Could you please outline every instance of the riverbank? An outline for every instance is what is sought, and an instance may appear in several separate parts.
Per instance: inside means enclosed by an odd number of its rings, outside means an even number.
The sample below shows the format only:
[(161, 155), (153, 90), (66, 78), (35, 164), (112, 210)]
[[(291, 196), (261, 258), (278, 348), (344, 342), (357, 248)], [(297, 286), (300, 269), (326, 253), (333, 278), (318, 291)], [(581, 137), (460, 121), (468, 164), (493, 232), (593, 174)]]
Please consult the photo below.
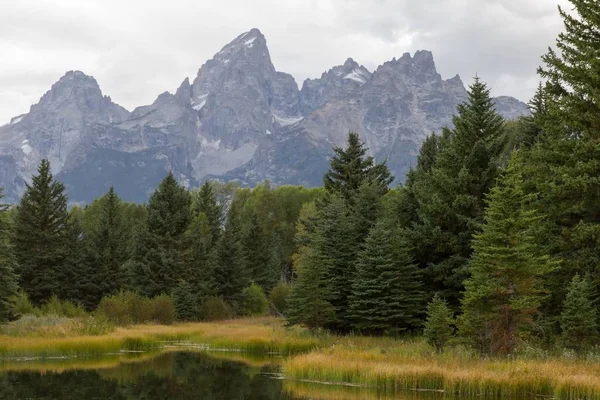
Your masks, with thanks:
[(380, 393), (390, 395), (418, 390), (441, 392), (453, 396), (496, 398), (532, 398), (538, 396), (546, 396), (564, 399), (600, 399), (600, 363), (566, 358), (546, 359), (498, 359), (484, 360), (461, 348), (453, 349), (441, 355), (435, 353), (432, 348), (419, 339), (398, 340), (387, 338), (315, 336), (300, 328), (290, 329), (283, 326), (283, 321), (275, 318), (256, 318), (207, 323), (192, 323), (167, 326), (155, 325), (141, 325), (117, 329), (113, 332), (100, 336), (56, 337), (22, 337), (0, 336), (0, 366), (21, 357), (76, 357), (140, 351), (151, 352), (183, 349), (210, 350), (230, 350), (231, 355), (276, 353), (285, 356), (281, 361), (284, 376), (292, 382), (314, 381), (335, 384), (347, 384), (376, 389)]

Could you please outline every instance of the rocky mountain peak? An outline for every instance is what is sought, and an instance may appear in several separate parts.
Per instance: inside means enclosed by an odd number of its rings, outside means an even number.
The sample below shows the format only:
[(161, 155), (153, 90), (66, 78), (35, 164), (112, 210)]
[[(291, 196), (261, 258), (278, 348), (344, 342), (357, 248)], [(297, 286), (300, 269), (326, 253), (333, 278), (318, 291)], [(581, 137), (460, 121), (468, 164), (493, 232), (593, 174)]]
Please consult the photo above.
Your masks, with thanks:
[(370, 80), (372, 75), (370, 71), (349, 57), (342, 65), (338, 65), (323, 73), (320, 79), (307, 79), (304, 83), (300, 95), (301, 106), (302, 112), (306, 114), (315, 110), (331, 99), (342, 96), (346, 96), (355, 91)]

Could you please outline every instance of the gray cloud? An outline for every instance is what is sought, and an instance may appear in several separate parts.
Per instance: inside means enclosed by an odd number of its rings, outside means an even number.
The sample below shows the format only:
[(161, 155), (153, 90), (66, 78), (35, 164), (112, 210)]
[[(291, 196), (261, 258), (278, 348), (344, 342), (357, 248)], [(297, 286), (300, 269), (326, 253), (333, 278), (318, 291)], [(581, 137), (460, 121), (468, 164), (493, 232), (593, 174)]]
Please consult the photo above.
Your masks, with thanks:
[(391, 58), (421, 49), (433, 50), (440, 73), (447, 78), (459, 73), (467, 84), (476, 73), (492, 85), (494, 94), (512, 95), (526, 101), (538, 83), (535, 71), (546, 48), (552, 45), (562, 26), (556, 7), (568, 0), (256, 0), (126, 0), (20, 0), (0, 2), (0, 123), (6, 122), (13, 116), (26, 112), (65, 71), (79, 69), (97, 78), (104, 93), (128, 109), (152, 102), (159, 93), (174, 90), (186, 76), (193, 77), (201, 65), (241, 32), (257, 26), (266, 35), (276, 69), (292, 74), (301, 86), (303, 79), (318, 77), (324, 71), (351, 57), (371, 69)]

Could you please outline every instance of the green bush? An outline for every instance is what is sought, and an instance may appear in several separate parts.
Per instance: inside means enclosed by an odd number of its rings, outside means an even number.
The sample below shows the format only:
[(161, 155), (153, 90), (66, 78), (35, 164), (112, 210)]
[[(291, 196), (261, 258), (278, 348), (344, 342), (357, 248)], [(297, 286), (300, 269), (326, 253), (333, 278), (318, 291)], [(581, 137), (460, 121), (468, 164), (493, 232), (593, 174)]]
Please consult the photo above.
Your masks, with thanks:
[(242, 310), (245, 315), (250, 315), (254, 316), (265, 315), (268, 311), (269, 303), (261, 287), (255, 284), (253, 284), (244, 290), (243, 295), (243, 308)]
[(17, 315), (17, 317), (22, 316), (28, 315), (41, 316), (42, 313), (40, 309), (34, 306), (25, 292), (21, 291), (18, 294), (15, 299), (14, 306), (14, 310)]
[(161, 295), (156, 297), (151, 300), (152, 308), (152, 321), (162, 324), (168, 325), (173, 323), (176, 319), (176, 311), (174, 303), (171, 297), (166, 295)]
[(122, 292), (103, 298), (97, 307), (96, 314), (104, 316), (108, 321), (117, 325), (124, 326), (135, 324), (155, 322), (162, 324), (172, 324), (175, 320), (176, 312), (172, 299), (168, 296), (162, 295), (152, 299), (145, 297), (133, 292)]
[(132, 292), (126, 292), (122, 291), (116, 294), (102, 298), (96, 310), (96, 314), (104, 316), (109, 322), (122, 326), (130, 325), (136, 322), (134, 316), (134, 311), (139, 304), (138, 299), (140, 296)]
[(275, 313), (282, 316), (285, 312), (287, 307), (287, 300), (290, 293), (291, 288), (289, 284), (280, 282), (272, 290), (270, 294), (269, 298), (271, 305), (274, 309)]
[(233, 314), (231, 307), (220, 297), (210, 297), (203, 302), (200, 307), (199, 311), (200, 317), (204, 320), (211, 321), (227, 319), (231, 318)]

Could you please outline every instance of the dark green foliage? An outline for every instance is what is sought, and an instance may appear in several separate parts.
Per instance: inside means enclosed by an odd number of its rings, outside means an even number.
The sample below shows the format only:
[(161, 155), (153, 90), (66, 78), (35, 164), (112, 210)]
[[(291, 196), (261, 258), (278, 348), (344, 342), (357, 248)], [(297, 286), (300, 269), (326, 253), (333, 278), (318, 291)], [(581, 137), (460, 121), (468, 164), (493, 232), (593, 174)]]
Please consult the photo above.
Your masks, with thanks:
[(261, 287), (255, 284), (253, 284), (247, 288), (243, 292), (243, 314), (253, 316), (258, 316), (265, 315), (268, 311), (269, 307), (269, 303), (267, 298)]
[[(458, 310), (460, 293), (463, 289), (463, 283), (468, 275), (466, 265), (472, 251), (471, 246), (472, 236), (479, 231), (485, 211), (484, 197), (494, 185), (497, 174), (497, 164), (504, 148), (504, 120), (496, 113), (489, 90), (485, 83), (477, 79), (470, 87), (468, 101), (458, 107), (458, 113), (454, 118), (455, 130), (445, 132), (438, 145), (432, 140), (428, 157), (422, 156), (423, 171), (417, 170), (410, 190), (413, 194), (418, 218), (410, 230), (418, 262), (423, 268), (427, 268), (427, 286), (444, 295), (452, 307)], [(441, 148), (437, 153), (434, 148)]]
[(194, 204), (196, 213), (198, 214), (203, 213), (206, 217), (211, 231), (212, 239), (212, 243), (217, 243), (221, 232), (223, 219), (223, 211), (221, 206), (218, 202), (217, 196), (213, 189), (213, 185), (210, 181), (206, 181), (201, 187), (196, 196)]
[(385, 163), (375, 165), (373, 157), (367, 155), (367, 149), (361, 141), (358, 133), (349, 133), (347, 147), (344, 149), (337, 147), (334, 148), (334, 156), (330, 162), (330, 170), (325, 174), (324, 181), (325, 189), (330, 193), (334, 193), (342, 197), (347, 201), (352, 201), (353, 196), (360, 186), (367, 180), (377, 183), (382, 195), (386, 193), (389, 185), (393, 179)]
[(184, 254), (184, 269), (180, 278), (188, 282), (199, 299), (203, 299), (216, 294), (216, 284), (213, 270), (214, 266), (211, 257), (211, 253), (214, 246), (212, 239), (211, 227), (207, 217), (204, 213), (201, 213), (194, 218), (184, 236), (185, 249)]
[(162, 294), (170, 293), (177, 283), (184, 270), (183, 256), (184, 252), (183, 237), (191, 221), (191, 198), (188, 192), (176, 182), (174, 176), (170, 173), (161, 183), (150, 199), (148, 206), (147, 232), (140, 239), (143, 243), (136, 257), (135, 272), (134, 273), (137, 290), (150, 297)]
[(275, 314), (281, 316), (285, 314), (287, 310), (287, 304), (288, 300), (291, 290), (291, 286), (286, 283), (280, 282), (274, 287), (270, 293), (269, 297), (269, 301), (271, 306), (274, 310)]
[(11, 243), (10, 244), (11, 228), (6, 213), (8, 207), (1, 203), (3, 196), (3, 189), (0, 187), (0, 324), (4, 323), (15, 314), (14, 305), (15, 307), (15, 298), (18, 292), (17, 277), (14, 270), (17, 266)]
[(598, 311), (596, 303), (597, 294), (592, 283), (587, 279), (575, 275), (569, 286), (560, 318), (560, 322), (562, 333), (562, 338), (564, 346), (573, 350), (580, 356), (587, 350), (591, 348), (597, 341), (599, 336), (598, 331)]
[(451, 338), (453, 333), (453, 326), (454, 322), (453, 313), (448, 306), (447, 302), (436, 294), (431, 302), (427, 305), (427, 317), (424, 326), (424, 331), (423, 333), (426, 340), (430, 345), (434, 346), (437, 352), (441, 353)]
[(217, 244), (213, 258), (214, 273), (218, 294), (235, 309), (241, 305), (242, 297), (242, 292), (250, 283), (250, 274), (246, 267), (241, 237), (240, 218), (236, 209), (232, 208), (229, 213), (225, 228)]
[(466, 290), (462, 303), (462, 312), (460, 327), (461, 334), (469, 339), (470, 343), (483, 353), (499, 354), (509, 354), (514, 350), (518, 338), (524, 327), (531, 325), (543, 299), (543, 277), (553, 269), (554, 265), (536, 244), (535, 235), (540, 228), (540, 218), (537, 211), (531, 206), (536, 197), (532, 194), (525, 194), (523, 189), (522, 160), (519, 153), (513, 153), (513, 158), (498, 185), (492, 189), (488, 198), (488, 207), (482, 232), (476, 235), (473, 244), (474, 253), (469, 264), (470, 277), (466, 283)]
[(94, 276), (94, 284), (99, 286), (101, 291), (101, 297), (114, 294), (126, 286), (126, 275), (123, 267), (129, 256), (127, 249), (127, 235), (121, 200), (112, 186), (101, 201), (102, 207), (99, 217), (89, 233), (89, 261), (92, 265)]
[(231, 308), (222, 298), (218, 297), (209, 297), (203, 301), (200, 307), (199, 314), (202, 319), (208, 321), (222, 320), (231, 318), (234, 314)]
[(43, 159), (38, 169), (38, 174), (32, 178), (32, 183), (27, 185), (26, 190), (21, 200), (15, 225), (14, 247), (19, 267), (20, 285), (27, 293), (35, 304), (39, 305), (48, 300), (60, 290), (74, 283), (61, 281), (57, 277), (67, 276), (64, 269), (68, 267), (66, 262), (69, 250), (68, 245), (68, 224), (67, 201), (64, 185), (53, 180), (48, 161)]
[(378, 222), (370, 232), (358, 257), (357, 264), (357, 275), (353, 282), (350, 304), (350, 315), (353, 327), (361, 332), (372, 334), (395, 333), (419, 327), (423, 312), (423, 296), (420, 272), (410, 256), (410, 248), (404, 237), (403, 232), (394, 234), (391, 230), (387, 228), (385, 222)]
[(185, 281), (180, 281), (173, 291), (172, 296), (178, 321), (192, 321), (197, 319), (198, 313), (198, 309), (197, 298), (194, 293), (193, 286)]
[(56, 293), (59, 298), (83, 305), (88, 310), (92, 310), (98, 303), (101, 297), (101, 292), (94, 279), (94, 271), (91, 266), (87, 262), (87, 249), (86, 234), (84, 230), (84, 211), (79, 207), (74, 206), (69, 213), (67, 234), (68, 248), (68, 255), (65, 261), (66, 268), (59, 271), (56, 279), (62, 282), (69, 282), (69, 285), (63, 285)]
[(333, 308), (335, 318), (331, 320), (327, 327), (338, 332), (349, 332), (353, 326), (349, 314), (349, 297), (352, 291), (352, 285), (356, 277), (356, 259), (361, 243), (349, 208), (341, 197), (332, 195), (320, 213), (311, 245), (315, 247), (315, 252), (322, 260), (319, 266), (323, 271), (325, 282), (326, 298)]
[(546, 65), (539, 69), (540, 75), (548, 81), (547, 87), (550, 94), (561, 106), (554, 110), (571, 133), (582, 134), (596, 139), (600, 130), (600, 96), (598, 90), (600, 86), (600, 59), (597, 54), (600, 49), (600, 20), (598, 16), (600, 12), (600, 3), (588, 0), (570, 0), (574, 9), (566, 11), (559, 7), (559, 11), (564, 23), (564, 31), (559, 34), (556, 45), (559, 50), (550, 49), (542, 58)]
[(297, 256), (296, 261), (296, 266), (297, 278), (292, 288), (287, 304), (287, 308), (286, 317), (289, 325), (301, 324), (311, 329), (315, 329), (328, 325), (335, 317), (334, 309), (331, 304), (327, 299), (327, 290), (325, 286), (324, 267), (325, 259), (317, 250), (310, 247), (304, 247)]

